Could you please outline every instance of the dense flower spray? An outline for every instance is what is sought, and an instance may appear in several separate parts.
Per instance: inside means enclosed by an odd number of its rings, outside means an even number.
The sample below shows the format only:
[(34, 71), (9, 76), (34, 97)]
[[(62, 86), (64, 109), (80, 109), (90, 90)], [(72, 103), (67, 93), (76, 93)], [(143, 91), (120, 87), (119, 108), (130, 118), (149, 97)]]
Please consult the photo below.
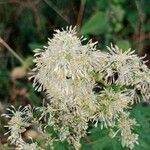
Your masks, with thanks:
[[(113, 139), (117, 135), (121, 135), (121, 142), (123, 147), (127, 147), (131, 149), (138, 143), (138, 135), (133, 132), (134, 128), (137, 124), (135, 119), (131, 119), (130, 116), (129, 110), (134, 103), (142, 99), (146, 100), (150, 99), (150, 71), (146, 66), (144, 61), (136, 55), (130, 49), (124, 52), (116, 46), (108, 47), (109, 52), (103, 52), (95, 48), (97, 43), (98, 42), (92, 43), (91, 39), (87, 44), (82, 44), (86, 39), (83, 37), (79, 38), (77, 35), (76, 28), (71, 26), (66, 28), (66, 30), (57, 30), (53, 38), (48, 40), (48, 46), (45, 46), (42, 50), (36, 48), (34, 58), (35, 67), (30, 74), (30, 79), (33, 79), (33, 85), (37, 91), (44, 91), (46, 94), (46, 102), (40, 107), (36, 109), (40, 112), (39, 118), (31, 116), (29, 117), (33, 119), (28, 119), (28, 107), (25, 107), (22, 111), (21, 109), (12, 111), (12, 115), (5, 115), (10, 118), (8, 125), (10, 135), (8, 139), (20, 149), (24, 149), (27, 147), (33, 149), (41, 149), (37, 143), (32, 142), (31, 144), (26, 143), (21, 137), (21, 133), (25, 131), (27, 127), (33, 124), (39, 124), (38, 131), (43, 134), (45, 139), (49, 139), (48, 142), (52, 144), (53, 141), (58, 140), (63, 141), (67, 140), (69, 144), (74, 146), (73, 147), (77, 150), (81, 148), (80, 139), (85, 136), (86, 136), (89, 125), (93, 124), (93, 127), (100, 123), (102, 129), (107, 128), (112, 129), (110, 134)], [(47, 127), (51, 127), (57, 135), (57, 137), (53, 137), (53, 135), (49, 135), (46, 131)], [(20, 120), (20, 124), (13, 125), (17, 117)]]

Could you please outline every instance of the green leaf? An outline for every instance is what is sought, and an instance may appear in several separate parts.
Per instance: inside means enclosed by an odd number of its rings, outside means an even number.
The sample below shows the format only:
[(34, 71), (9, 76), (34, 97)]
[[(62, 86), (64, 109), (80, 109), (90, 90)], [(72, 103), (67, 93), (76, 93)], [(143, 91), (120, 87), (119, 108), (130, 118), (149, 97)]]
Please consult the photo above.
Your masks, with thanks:
[[(74, 150), (72, 149), (74, 148), (69, 145), (68, 144), (65, 140), (64, 142), (55, 142), (54, 145), (54, 149), (57, 150)], [(50, 150), (49, 148), (48, 150)]]
[(44, 44), (33, 42), (28, 45), (31, 50), (34, 50), (38, 48), (40, 49), (43, 48)]
[(120, 40), (116, 42), (117, 46), (122, 49), (124, 50), (122, 51), (125, 51), (129, 49), (131, 47), (129, 41), (127, 40)]
[(114, 13), (116, 18), (121, 22), (123, 19), (125, 13), (122, 7), (120, 5), (118, 6), (112, 6), (113, 12)]
[(102, 11), (108, 9), (108, 1), (100, 0), (96, 0), (96, 5), (98, 8), (98, 9)]
[(138, 12), (134, 10), (129, 10), (131, 11), (128, 11), (127, 15), (127, 19), (133, 28), (136, 29), (137, 21), (138, 23)]
[(21, 40), (23, 42), (28, 41), (32, 40), (30, 41), (34, 40), (34, 39), (36, 35), (36, 29), (34, 21), (34, 18), (31, 11), (25, 7), (24, 8), (23, 10), (22, 10), (20, 15), (18, 19), (17, 20), (16, 24), (18, 29), (19, 29), (18, 34), (21, 36), (18, 36), (19, 40)]
[(106, 14), (103, 12), (100, 11), (95, 14), (86, 22), (85, 23), (81, 29), (81, 34), (90, 34), (88, 33), (96, 35), (103, 33), (104, 33), (106, 32), (108, 28), (108, 24)]
[(23, 66), (23, 68), (27, 69), (28, 68), (33, 64), (33, 57), (32, 56), (28, 56), (25, 60)]
[(35, 106), (40, 106), (41, 102), (41, 100), (34, 90), (34, 88), (33, 88), (31, 83), (28, 84), (29, 91), (28, 96), (29, 100), (31, 103), (32, 104)]
[[(86, 142), (86, 141), (83, 137), (83, 139), (81, 143), (82, 145), (81, 150), (123, 150), (120, 148), (122, 148), (120, 143), (119, 143), (118, 139), (112, 139), (108, 136), (109, 130), (107, 129), (103, 129), (103, 131), (100, 127), (100, 125), (98, 125), (98, 127), (90, 129), (90, 133), (91, 133), (89, 136), (89, 137), (88, 141), (90, 142)], [(117, 149), (114, 148), (117, 147)]]
[(145, 107), (140, 104), (139, 104), (132, 110), (131, 114), (133, 117), (131, 118), (135, 118), (137, 122), (140, 125), (136, 127), (135, 130), (139, 136), (139, 145), (136, 145), (134, 149), (135, 150), (141, 150), (141, 149), (145, 150), (149, 150), (150, 144), (150, 121), (149, 123), (150, 117), (150, 105), (145, 106)]

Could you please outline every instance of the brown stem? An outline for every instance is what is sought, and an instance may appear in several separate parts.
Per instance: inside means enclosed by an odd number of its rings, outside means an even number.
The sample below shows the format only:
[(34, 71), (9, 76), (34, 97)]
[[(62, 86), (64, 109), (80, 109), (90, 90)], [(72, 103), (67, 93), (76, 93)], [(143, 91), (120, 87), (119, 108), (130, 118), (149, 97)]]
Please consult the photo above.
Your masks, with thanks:
[(43, 0), (46, 4), (50, 7), (62, 18), (69, 24), (69, 21), (67, 17), (62, 14), (62, 13), (51, 1)]
[(142, 55), (143, 51), (143, 46), (144, 48), (143, 41), (143, 35), (142, 37), (144, 30), (144, 25), (145, 15), (143, 9), (144, 11), (143, 5), (143, 1), (141, 0), (139, 1), (141, 2), (137, 1), (136, 2), (136, 6), (138, 11), (139, 19), (139, 43), (138, 54), (141, 55)]
[(19, 60), (21, 64), (24, 64), (24, 60), (10, 47), (0, 36), (0, 43), (6, 48), (7, 48), (10, 53)]
[(80, 8), (79, 11), (77, 19), (77, 23), (76, 23), (78, 27), (78, 31), (79, 30), (81, 25), (84, 12), (86, 1), (87, 0), (81, 0)]

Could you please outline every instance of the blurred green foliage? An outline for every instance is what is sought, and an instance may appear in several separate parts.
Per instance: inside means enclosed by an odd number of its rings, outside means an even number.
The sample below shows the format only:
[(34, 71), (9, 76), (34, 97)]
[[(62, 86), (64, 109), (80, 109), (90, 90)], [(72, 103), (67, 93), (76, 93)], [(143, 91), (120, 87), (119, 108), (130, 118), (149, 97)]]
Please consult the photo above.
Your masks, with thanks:
[[(42, 48), (43, 45), (47, 43), (47, 38), (52, 37), (53, 29), (65, 27), (68, 25), (78, 25), (80, 30), (79, 34), (82, 34), (94, 41), (99, 41), (98, 48), (105, 50), (106, 46), (112, 42), (117, 44), (121, 49), (126, 50), (130, 47), (137, 50), (136, 52), (142, 55), (147, 54), (147, 59), (150, 59), (149, 45), (148, 41), (150, 30), (149, 20), (150, 14), (150, 0), (19, 0), (0, 0), (0, 37), (13, 48), (14, 51), (24, 59), (24, 65), (20, 64), (18, 60), (1, 44), (0, 47), (0, 101), (5, 105), (15, 104), (17, 106), (23, 104), (30, 103), (37, 106), (41, 104), (41, 99), (45, 96), (41, 93), (37, 94), (32, 87), (32, 83), (27, 80), (27, 73), (32, 66), (33, 52), (34, 48)], [(107, 130), (102, 131), (99, 127), (89, 129), (91, 133), (89, 136), (81, 140), (82, 144), (82, 150), (123, 150), (117, 138), (113, 140), (108, 137)], [(150, 107), (147, 103), (147, 106), (137, 105), (130, 113), (136, 118), (140, 125), (137, 129), (139, 135), (139, 144), (134, 150), (150, 150), (150, 144)], [(56, 150), (65, 150), (69, 149), (66, 144), (58, 143), (54, 146)], [(19, 67), (26, 71), (26, 75), (22, 74), (18, 77), (19, 72), (13, 70), (17, 67)], [(14, 76), (16, 77), (12, 79), (12, 71)], [(80, 19), (80, 22), (76, 21)]]

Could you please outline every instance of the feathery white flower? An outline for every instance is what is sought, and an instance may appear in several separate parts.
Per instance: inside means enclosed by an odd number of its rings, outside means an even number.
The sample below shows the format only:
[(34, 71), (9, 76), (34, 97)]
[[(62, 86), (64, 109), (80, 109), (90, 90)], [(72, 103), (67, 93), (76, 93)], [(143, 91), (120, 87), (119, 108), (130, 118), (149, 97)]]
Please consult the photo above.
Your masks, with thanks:
[(116, 121), (123, 112), (127, 109), (128, 109), (128, 104), (130, 103), (130, 99), (129, 98), (126, 94), (119, 92), (113, 91), (113, 89), (106, 89), (100, 93), (97, 97), (97, 101), (98, 111), (96, 116), (97, 117), (93, 119), (96, 121), (97, 119), (97, 121), (100, 120), (102, 129), (104, 127), (110, 127), (115, 125)]
[(118, 126), (119, 130), (121, 133), (122, 139), (121, 137), (121, 142), (123, 147), (130, 147), (128, 148), (133, 149), (134, 145), (137, 144), (138, 144), (138, 135), (133, 133), (132, 134), (133, 126), (137, 125), (136, 121), (134, 120), (136, 119), (131, 119), (129, 118), (129, 114), (125, 113), (123, 113), (119, 119), (118, 122)]
[[(30, 79), (33, 79), (33, 84), (35, 90), (42, 91), (46, 93), (47, 104), (45, 104), (41, 107), (38, 108), (41, 114), (41, 115), (38, 119), (37, 123), (39, 123), (39, 129), (44, 135), (46, 127), (52, 127), (58, 136), (57, 140), (63, 141), (67, 140), (69, 144), (72, 144), (76, 150), (79, 150), (81, 146), (80, 139), (86, 135), (89, 126), (89, 122), (97, 122), (94, 124), (100, 123), (102, 128), (104, 127), (117, 130), (112, 137), (115, 137), (116, 134), (121, 133), (121, 139), (122, 145), (130, 148), (131, 150), (138, 141), (138, 135), (133, 133), (132, 130), (136, 123), (135, 119), (130, 119), (129, 116), (128, 110), (136, 100), (137, 102), (141, 96), (145, 100), (150, 99), (150, 72), (141, 58), (134, 54), (134, 51), (129, 50), (124, 52), (116, 46), (108, 47), (109, 52), (107, 53), (96, 49), (96, 42), (94, 43), (90, 40), (87, 44), (83, 44), (84, 37), (79, 38), (77, 35), (76, 28), (68, 27), (64, 30), (56, 30), (53, 38), (48, 40), (48, 46), (43, 48), (42, 50), (39, 49), (35, 50), (35, 60), (34, 58), (35, 67), (31, 73)], [(13, 116), (7, 115), (5, 116), (11, 118), (8, 126), (10, 131), (8, 132), (14, 131), (15, 135), (11, 134), (10, 138), (13, 142), (11, 143), (17, 142), (22, 132), (24, 132), (26, 127), (30, 126), (30, 123), (28, 115), (24, 115), (29, 111), (20, 110), (18, 111), (13, 111)], [(28, 144), (23, 141), (20, 144), (20, 148), (27, 147), (26, 149), (38, 149), (36, 143)], [(17, 117), (21, 123), (21, 126), (12, 124), (16, 122)], [(51, 135), (46, 134), (46, 139), (50, 139), (50, 144), (52, 140)], [(40, 123), (41, 119), (44, 121), (44, 124)], [(97, 86), (100, 90), (96, 91)], [(42, 129), (43, 126), (44, 132)], [(24, 109), (28, 110), (28, 108)]]
[[(112, 78), (112, 82), (115, 82), (122, 85), (133, 85), (136, 79), (139, 75), (139, 73), (143, 72), (143, 68), (147, 68), (143, 61), (141, 60), (144, 58), (139, 58), (138, 56), (134, 54), (134, 52), (133, 50), (132, 52), (130, 48), (129, 50), (124, 52), (116, 46), (111, 45), (111, 47), (107, 47), (109, 51), (109, 52), (106, 58), (105, 59), (105, 66), (103, 70), (104, 70), (104, 76), (107, 82), (110, 79), (108, 78)], [(115, 73), (116, 75), (118, 77), (115, 77)], [(144, 74), (146, 74), (145, 72)]]
[[(39, 91), (43, 89), (48, 89), (52, 90), (51, 94), (57, 95), (62, 93), (67, 95), (70, 92), (72, 92), (72, 84), (76, 84), (79, 80), (86, 80), (87, 82), (91, 82), (92, 78), (88, 75), (93, 69), (93, 61), (92, 56), (91, 54), (94, 49), (95, 51), (95, 43), (88, 42), (85, 46), (80, 43), (84, 40), (79, 38), (75, 35), (77, 34), (75, 28), (69, 27), (66, 31), (64, 30), (62, 31), (56, 30), (56, 35), (55, 33), (53, 39), (49, 39), (48, 46), (44, 49), (46, 50), (39, 50), (39, 53), (36, 49), (35, 59), (34, 61), (36, 64), (36, 68), (33, 69), (33, 76), (30, 78), (34, 77), (34, 85)], [(70, 83), (70, 79), (72, 83)]]
[(17, 142), (17, 146), (16, 150), (45, 150), (38, 146), (39, 145), (35, 142), (30, 143), (32, 144), (27, 143), (21, 139), (20, 138)]
[(8, 138), (8, 139), (11, 143), (12, 144), (16, 144), (17, 141), (20, 137), (21, 139), (21, 133), (25, 132), (27, 127), (29, 127), (31, 124), (32, 115), (31, 111), (31, 107), (29, 104), (28, 106), (22, 107), (20, 106), (17, 111), (14, 107), (15, 106), (11, 106), (11, 108), (7, 108), (7, 109), (9, 112), (9, 114), (3, 114), (3, 116), (7, 117), (5, 118), (10, 118), (10, 122), (9, 120), (8, 125), (4, 126), (7, 127), (9, 131), (6, 133), (4, 134), (10, 134)]
[[(68, 27), (63, 31), (57, 30), (53, 38), (48, 40), (48, 46), (41, 50), (36, 50), (35, 57), (34, 61), (36, 66), (32, 72), (31, 78), (33, 78), (33, 84), (38, 91), (46, 91), (47, 97), (49, 104), (41, 109), (41, 118), (46, 116), (48, 113), (49, 117), (48, 120), (46, 120), (49, 126), (52, 126), (59, 135), (59, 139), (62, 141), (66, 139), (70, 143), (74, 145), (75, 149), (79, 149), (80, 145), (80, 138), (86, 135), (86, 131), (88, 128), (88, 122), (91, 121), (101, 122), (102, 126), (107, 127), (111, 127), (115, 126), (121, 114), (129, 108), (129, 105), (134, 101), (129, 97), (129, 93), (125, 93), (121, 89), (120, 92), (105, 89), (99, 93), (95, 93), (93, 89), (96, 85), (95, 77), (92, 75), (95, 74), (101, 82), (103, 82), (106, 86), (110, 86), (105, 83), (113, 83), (118, 84), (122, 86), (133, 86), (137, 84), (137, 80), (136, 79), (141, 68), (144, 64), (138, 56), (133, 54), (135, 52), (130, 50), (124, 52), (116, 46), (108, 47), (109, 53), (101, 52), (100, 50), (96, 50), (96, 43), (92, 43), (91, 41), (84, 45), (83, 46), (82, 41), (86, 39), (77, 37), (76, 28)], [(142, 84), (141, 89), (145, 90)], [(125, 144), (123, 145), (131, 147), (130, 145)]]

